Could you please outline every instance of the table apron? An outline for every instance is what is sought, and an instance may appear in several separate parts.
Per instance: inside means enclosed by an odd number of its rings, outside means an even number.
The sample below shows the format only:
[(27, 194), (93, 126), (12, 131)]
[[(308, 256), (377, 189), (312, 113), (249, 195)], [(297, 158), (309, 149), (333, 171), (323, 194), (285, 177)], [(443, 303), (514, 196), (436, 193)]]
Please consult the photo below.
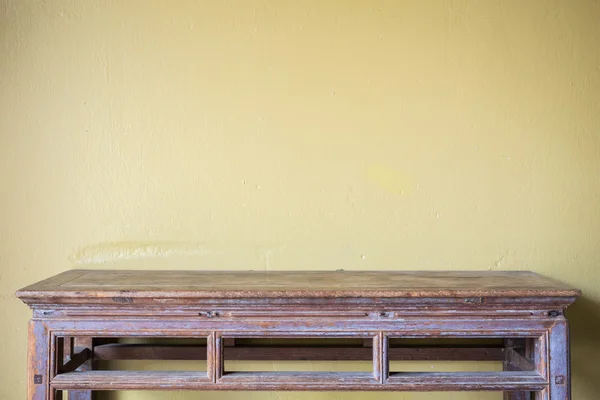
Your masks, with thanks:
[(508, 338), (515, 337), (538, 337), (551, 329), (563, 317), (551, 319), (507, 319), (419, 318), (371, 321), (371, 320), (328, 320), (313, 318), (291, 320), (224, 320), (199, 318), (195, 319), (88, 319), (79, 319), (41, 320), (53, 334), (68, 336), (140, 336), (195, 337), (213, 332), (219, 332), (224, 335), (253, 336), (257, 334), (293, 337), (301, 337), (306, 335), (354, 337), (368, 337), (380, 332), (385, 332), (390, 335), (417, 337), (475, 337), (479, 336)]

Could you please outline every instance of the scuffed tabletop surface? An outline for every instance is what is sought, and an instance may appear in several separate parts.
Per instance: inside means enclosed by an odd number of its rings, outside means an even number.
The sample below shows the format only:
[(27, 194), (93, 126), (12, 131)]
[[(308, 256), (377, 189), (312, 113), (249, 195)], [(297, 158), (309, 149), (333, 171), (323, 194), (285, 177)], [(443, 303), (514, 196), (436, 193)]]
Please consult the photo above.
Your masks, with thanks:
[(64, 297), (105, 297), (126, 295), (130, 297), (193, 297), (197, 298), (292, 297), (466, 297), (474, 296), (497, 297), (533, 297), (552, 296), (559, 297), (580, 296), (580, 291), (553, 279), (528, 271), (309, 271), (248, 271), (108, 270), (86, 270), (79, 269), (67, 271), (17, 291), (17, 296), (30, 298), (51, 296)]

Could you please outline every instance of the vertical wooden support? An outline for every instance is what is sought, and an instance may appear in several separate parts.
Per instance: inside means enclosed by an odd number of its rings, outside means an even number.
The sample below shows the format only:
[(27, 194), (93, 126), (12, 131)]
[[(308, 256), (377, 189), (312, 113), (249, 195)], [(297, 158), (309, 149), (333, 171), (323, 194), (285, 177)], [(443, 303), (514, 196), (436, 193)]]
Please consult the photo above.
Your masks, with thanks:
[[(57, 337), (51, 334), (50, 335), (50, 341), (49, 364), (49, 377), (50, 379), (59, 373), (59, 372), (63, 367), (65, 358), (64, 345), (65, 342), (63, 337)], [(63, 400), (63, 392), (50, 388), (49, 392), (51, 400)]]
[(567, 320), (561, 317), (551, 329), (546, 336), (547, 340), (547, 355), (545, 365), (545, 376), (547, 376), (549, 382), (549, 386), (546, 390), (536, 393), (536, 400), (571, 400), (570, 375), (570, 357), (569, 330)]
[(64, 349), (65, 339), (64, 337), (54, 337), (55, 342), (54, 343), (54, 357), (51, 361), (51, 368), (52, 366), (51, 376), (55, 376), (57, 374), (61, 371), (63, 367), (65, 362), (65, 358), (67, 354)]
[[(534, 360), (535, 367), (537, 372), (548, 380), (548, 351), (549, 333), (547, 332), (535, 341)], [(536, 392), (534, 398), (537, 400), (549, 400), (549, 394), (547, 390), (542, 391), (544, 392)]]
[(373, 349), (373, 376), (375, 380), (381, 383), (385, 382), (388, 376), (389, 363), (387, 353), (388, 355), (388, 343), (387, 336), (383, 332), (379, 332), (371, 341)]
[(50, 333), (45, 324), (39, 320), (31, 320), (29, 324), (28, 339), (28, 378), (27, 382), (28, 392), (28, 400), (50, 400), (55, 396), (49, 385), (50, 377)]
[[(90, 354), (93, 354), (93, 337), (73, 337), (72, 340), (71, 351), (71, 355), (79, 352), (86, 348), (90, 349)], [(93, 394), (91, 390), (68, 390), (68, 400), (93, 400)], [(79, 367), (76, 371), (87, 371), (92, 370), (92, 360), (88, 360)]]
[(224, 371), (223, 352), (224, 342), (225, 341), (218, 332), (214, 332), (209, 335), (207, 342), (207, 372), (208, 376), (213, 382), (217, 382), (223, 375)]
[(74, 348), (74, 338), (72, 337), (64, 337), (64, 342), (63, 346), (64, 354), (70, 357), (75, 353)]
[(215, 376), (216, 378), (215, 371), (215, 358), (216, 336), (214, 332), (207, 337), (206, 353), (207, 352), (206, 356), (207, 364), (207, 376), (213, 383), (216, 381)]

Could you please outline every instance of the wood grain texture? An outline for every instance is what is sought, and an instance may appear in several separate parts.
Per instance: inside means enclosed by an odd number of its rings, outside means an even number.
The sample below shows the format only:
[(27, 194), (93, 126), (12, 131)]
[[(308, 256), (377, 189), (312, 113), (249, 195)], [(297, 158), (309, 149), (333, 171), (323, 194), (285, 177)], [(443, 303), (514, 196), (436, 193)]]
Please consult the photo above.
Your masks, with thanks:
[(410, 297), (517, 297), (546, 296), (555, 297), (578, 296), (580, 291), (546, 277), (527, 271), (482, 272), (456, 271), (356, 271), (183, 271), (71, 270), (52, 278), (37, 283), (17, 291), (17, 296), (30, 302), (37, 298), (46, 297), (65, 298), (109, 298), (126, 305), (138, 298), (285, 298), (294, 297), (309, 298), (334, 297), (387, 298)]

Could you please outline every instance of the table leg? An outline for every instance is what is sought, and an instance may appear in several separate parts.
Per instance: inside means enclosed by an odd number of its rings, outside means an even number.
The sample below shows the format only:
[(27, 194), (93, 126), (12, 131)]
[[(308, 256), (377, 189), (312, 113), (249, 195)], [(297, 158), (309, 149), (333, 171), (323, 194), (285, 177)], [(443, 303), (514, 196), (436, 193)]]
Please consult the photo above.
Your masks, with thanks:
[(564, 318), (557, 321), (548, 334), (548, 358), (546, 362), (547, 375), (549, 380), (549, 388), (536, 394), (535, 400), (571, 400), (570, 375), (570, 356), (569, 333), (568, 323)]
[(29, 324), (28, 339), (28, 378), (27, 382), (28, 392), (28, 400), (57, 400), (61, 397), (59, 393), (51, 388), (49, 384), (50, 378), (50, 350), (51, 340), (50, 333), (46, 325), (41, 320), (31, 320)]

